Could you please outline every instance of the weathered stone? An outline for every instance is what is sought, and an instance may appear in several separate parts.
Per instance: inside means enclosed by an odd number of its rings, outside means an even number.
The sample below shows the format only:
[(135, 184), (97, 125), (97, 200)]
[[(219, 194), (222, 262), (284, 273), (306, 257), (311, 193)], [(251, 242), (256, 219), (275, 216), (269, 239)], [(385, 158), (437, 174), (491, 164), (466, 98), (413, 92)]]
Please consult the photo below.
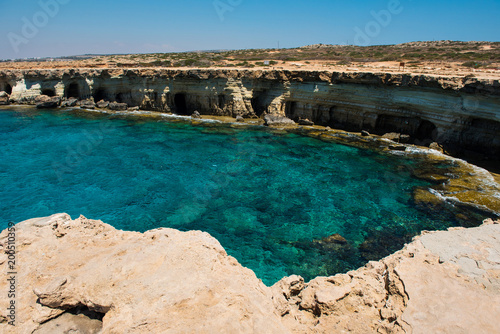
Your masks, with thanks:
[(200, 119), (202, 118), (200, 113), (198, 111), (194, 111), (192, 115), (190, 116), (194, 119)]
[(104, 109), (108, 108), (110, 103), (108, 102), (110, 101), (106, 101), (102, 100), (98, 102), (97, 101), (96, 106), (99, 108)]
[[(81, 218), (73, 220), (65, 213), (49, 217), (32, 219), (16, 225), (18, 253), (24, 259), (16, 278), (24, 287), (17, 300), (19, 318), (15, 328), (7, 324), (7, 295), (0, 295), (0, 333), (39, 333), (69, 332), (96, 333), (195, 332), (218, 333), (386, 333), (496, 333), (496, 319), (500, 311), (500, 243), (500, 224), (489, 219), (482, 227), (427, 233), (421, 236), (394, 254), (354, 271), (330, 277), (318, 277), (307, 283), (299, 276), (285, 277), (270, 288), (263, 285), (250, 270), (241, 267), (235, 259), (229, 256), (215, 239), (202, 232), (181, 232), (170, 229), (161, 229), (140, 233), (119, 231), (101, 222)], [(0, 234), (0, 249), (5, 252), (8, 239), (6, 230)], [(7, 280), (0, 280), (0, 291), (7, 291)], [(0, 263), (4, 272), (8, 262), (3, 254)], [(334, 235), (331, 239), (343, 242), (342, 238)]]
[(237, 117), (236, 115), (236, 122), (240, 122), (241, 123), (245, 122), (244, 118), (242, 116), (238, 115)]
[[(250, 270), (243, 267), (233, 258), (228, 256), (217, 240), (202, 232), (182, 232), (170, 229), (161, 229), (140, 233), (119, 231), (104, 223), (83, 218), (72, 220), (66, 215), (53, 215), (53, 217), (29, 220), (16, 225), (20, 257), (24, 258), (17, 277), (23, 288), (18, 297), (18, 322), (14, 330), (5, 322), (0, 322), (0, 333), (14, 333), (50, 332), (49, 328), (72, 328), (76, 318), (63, 312), (80, 309), (102, 314), (102, 333), (155, 333), (174, 332), (209, 333), (288, 333), (274, 307), (271, 291)], [(6, 293), (0, 296), (0, 318), (5, 319), (8, 301)], [(5, 231), (0, 236), (0, 249), (5, 250), (7, 235)], [(91, 319), (83, 319), (82, 326), (100, 325)], [(6, 289), (7, 280), (1, 280), (0, 289)], [(59, 309), (61, 313), (49, 313)], [(6, 269), (4, 262), (0, 270)], [(64, 237), (58, 237), (63, 231)]]
[(137, 106), (135, 107), (129, 107), (128, 110), (131, 111), (138, 111), (141, 109)]
[(361, 130), (361, 135), (364, 137), (370, 136), (370, 133), (368, 131), (364, 130), (362, 132)]
[(308, 119), (299, 119), (297, 123), (297, 124), (307, 126), (313, 126), (314, 124), (314, 122), (313, 122)]
[(60, 105), (61, 101), (61, 98), (56, 96), (54, 97), (50, 97), (45, 95), (41, 95), (35, 99), (36, 107), (38, 109), (51, 109), (56, 108)]
[(392, 132), (393, 133), (387, 133), (382, 136), (382, 138), (384, 138), (397, 142), (401, 141), (400, 140), (401, 133), (396, 133)]
[(69, 98), (61, 102), (61, 107), (75, 107), (77, 105), (78, 101), (78, 99), (74, 98)]
[(444, 152), (443, 147), (439, 144), (435, 142), (434, 142), (430, 144), (429, 147), (431, 149), (438, 151), (442, 153)]
[(286, 117), (273, 115), (267, 115), (264, 117), (265, 123), (268, 126), (284, 126), (295, 125), (294, 121)]
[(256, 69), (252, 70), (202, 69), (191, 70), (173, 69), (109, 69), (0, 70), (0, 87), (8, 84), (14, 87), (10, 99), (12, 103), (33, 104), (33, 99), (42, 93), (41, 87), (55, 87), (56, 95), (63, 96), (70, 86), (78, 85), (77, 94), (88, 92), (96, 98), (114, 99), (139, 106), (144, 110), (168, 112), (178, 110), (178, 104), (197, 109), (203, 114), (222, 116), (241, 115), (246, 118), (271, 114), (296, 119), (308, 119), (318, 125), (328, 125), (334, 128), (358, 131), (369, 128), (373, 133), (396, 132), (410, 135), (413, 143), (424, 146), (434, 142), (444, 145), (446, 150), (462, 153), (466, 150), (480, 153), (493, 158), (500, 156), (500, 123), (495, 115), (500, 106), (500, 86), (498, 80), (478, 79), (468, 79), (458, 76), (434, 76), (415, 74), (398, 74), (351, 72), (268, 70)]
[(80, 108), (85, 109), (95, 109), (96, 105), (92, 100), (82, 100), (84, 101), (80, 101)]
[(110, 102), (108, 106), (109, 109), (115, 111), (126, 111), (128, 109), (128, 105), (125, 103)]

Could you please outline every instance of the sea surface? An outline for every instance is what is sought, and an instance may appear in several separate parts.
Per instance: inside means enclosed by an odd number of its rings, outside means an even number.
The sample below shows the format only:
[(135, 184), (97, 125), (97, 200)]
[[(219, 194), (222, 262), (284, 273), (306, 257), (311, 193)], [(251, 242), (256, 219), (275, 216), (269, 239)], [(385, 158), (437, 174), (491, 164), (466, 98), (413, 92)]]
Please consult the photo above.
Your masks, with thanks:
[(8, 223), (65, 212), (76, 218), (80, 215), (101, 220), (121, 230), (144, 231), (160, 227), (209, 232), (243, 265), (252, 269), (268, 286), (287, 275), (298, 274), (307, 279), (349, 271), (394, 252), (422, 230), (437, 230), (456, 225), (453, 216), (423, 211), (414, 204), (412, 194), (415, 187), (429, 187), (427, 183), (411, 176), (414, 162), (406, 158), (382, 155), (372, 151), (322, 141), (293, 134), (274, 134), (262, 128), (250, 129), (234, 129), (226, 127), (196, 126), (153, 119), (149, 120), (69, 111), (40, 111), (25, 109), (21, 110), (0, 110), (0, 228), (5, 228)]

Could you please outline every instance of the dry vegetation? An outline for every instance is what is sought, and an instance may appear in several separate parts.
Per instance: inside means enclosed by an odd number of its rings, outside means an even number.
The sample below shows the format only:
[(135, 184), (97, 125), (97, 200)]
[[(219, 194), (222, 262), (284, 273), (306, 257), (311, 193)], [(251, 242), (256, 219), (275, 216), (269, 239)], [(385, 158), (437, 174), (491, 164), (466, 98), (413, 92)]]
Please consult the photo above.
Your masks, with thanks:
[(437, 42), (415, 42), (396, 45), (384, 45), (363, 47), (348, 45), (325, 45), (321, 44), (291, 49), (258, 49), (223, 51), (210, 51), (171, 53), (119, 55), (111, 55), (86, 57), (74, 57), (54, 60), (13, 62), (1, 62), (0, 68), (149, 68), (153, 67), (172, 68), (276, 68), (331, 69), (336, 70), (401, 71), (400, 63), (404, 61), (407, 72), (441, 74), (473, 74), (477, 76), (491, 77), (496, 78), (500, 77), (500, 42), (471, 42), (439, 41)]

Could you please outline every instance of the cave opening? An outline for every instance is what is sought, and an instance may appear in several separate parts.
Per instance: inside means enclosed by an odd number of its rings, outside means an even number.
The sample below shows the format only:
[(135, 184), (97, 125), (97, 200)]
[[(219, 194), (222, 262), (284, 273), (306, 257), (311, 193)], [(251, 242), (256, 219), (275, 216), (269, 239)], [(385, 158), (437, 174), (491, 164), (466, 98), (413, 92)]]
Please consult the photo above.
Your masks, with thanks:
[(5, 89), (4, 91), (8, 94), (11, 95), (12, 93), (12, 86), (10, 84), (6, 84)]
[(66, 91), (66, 97), (69, 98), (80, 98), (80, 94), (79, 91), (80, 91), (78, 83), (71, 83), (68, 87)]
[(98, 102), (102, 100), (106, 100), (106, 95), (107, 95), (104, 89), (99, 88), (94, 92), (93, 97), (95, 102)]
[(218, 95), (218, 104), (219, 108), (224, 109), (226, 102), (226, 100), (225, 95), (221, 94), (222, 95)]
[(422, 141), (425, 140), (430, 140), (435, 141), (437, 137), (437, 127), (431, 122), (426, 120), (422, 120), (420, 124), (416, 131), (415, 136), (418, 140)]
[(42, 91), (42, 95), (45, 95), (50, 97), (54, 97), (56, 95), (54, 89), (43, 89)]
[(251, 100), (251, 104), (255, 114), (259, 117), (266, 111), (268, 107), (265, 102), (267, 95), (267, 91), (263, 91), (259, 92), (254, 92), (254, 94)]
[(122, 93), (118, 93), (115, 98), (115, 101), (118, 103), (124, 103), (124, 94)]
[(174, 97), (174, 103), (176, 108), (177, 114), (182, 115), (189, 115), (187, 106), (186, 97), (184, 93), (176, 93)]
[(297, 108), (297, 102), (293, 101), (290, 101), (286, 103), (285, 110), (285, 116), (291, 119), (294, 119), (296, 110)]

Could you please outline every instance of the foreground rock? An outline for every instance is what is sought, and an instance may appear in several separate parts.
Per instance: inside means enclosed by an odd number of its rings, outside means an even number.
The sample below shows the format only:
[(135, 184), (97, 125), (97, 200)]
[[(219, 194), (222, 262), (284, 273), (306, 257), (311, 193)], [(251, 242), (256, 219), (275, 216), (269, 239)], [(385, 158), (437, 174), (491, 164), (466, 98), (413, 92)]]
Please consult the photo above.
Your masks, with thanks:
[(44, 95), (39, 95), (35, 100), (37, 110), (38, 109), (52, 109), (56, 108), (60, 105), (61, 101), (61, 98), (56, 96), (52, 97)]
[[(51, 333), (56, 332), (105, 333), (401, 333), (498, 333), (497, 319), (500, 314), (500, 226), (491, 222), (478, 228), (429, 233), (418, 238), (402, 250), (378, 262), (371, 262), (361, 269), (332, 277), (319, 277), (306, 284), (300, 276), (286, 277), (271, 288), (264, 286), (249, 269), (244, 268), (228, 255), (216, 240), (203, 232), (181, 232), (170, 229), (161, 229), (140, 233), (118, 231), (106, 224), (81, 217), (73, 221), (64, 213), (45, 218), (33, 219), (15, 225), (18, 265), (17, 327), (8, 326), (7, 309), (9, 301), (6, 293), (0, 294), (0, 333)], [(0, 235), (2, 272), (7, 273), (7, 231)], [(8, 291), (7, 280), (0, 281), (0, 291)], [(334, 235), (322, 241), (344, 242)]]

